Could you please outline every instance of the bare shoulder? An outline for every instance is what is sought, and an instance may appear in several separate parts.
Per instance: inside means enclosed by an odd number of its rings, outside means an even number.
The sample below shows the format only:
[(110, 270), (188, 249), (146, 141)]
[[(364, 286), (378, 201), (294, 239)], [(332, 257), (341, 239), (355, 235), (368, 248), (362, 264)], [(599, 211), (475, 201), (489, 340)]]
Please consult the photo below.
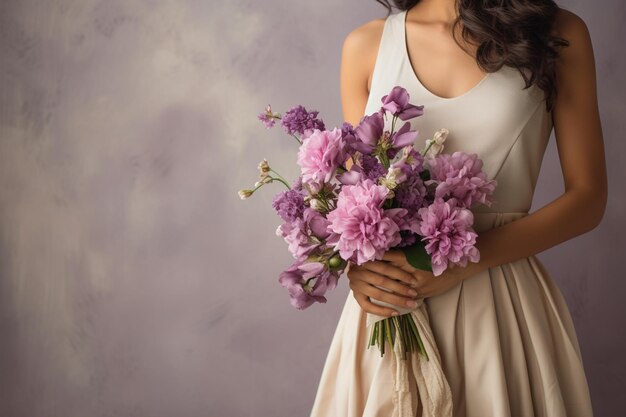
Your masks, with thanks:
[(369, 21), (355, 28), (350, 32), (349, 32), (344, 41), (344, 48), (356, 49), (360, 52), (367, 52), (375, 47), (382, 35), (385, 19), (383, 18)]
[(560, 7), (558, 12), (557, 12), (553, 26), (553, 34), (567, 40), (570, 44), (570, 48), (564, 48), (566, 49), (579, 50), (589, 48), (591, 44), (591, 39), (588, 27), (584, 20), (579, 16), (571, 11)]
[(354, 69), (361, 77), (365, 76), (369, 87), (369, 78), (373, 70), (385, 22), (385, 17), (379, 19), (375, 19), (360, 25), (348, 33), (343, 42), (343, 57), (344, 65)]
[(369, 95), (371, 80), (384, 27), (385, 19), (376, 19), (363, 24), (350, 31), (343, 42), (340, 75), (340, 86), (344, 117), (345, 121), (356, 125), (363, 115)]

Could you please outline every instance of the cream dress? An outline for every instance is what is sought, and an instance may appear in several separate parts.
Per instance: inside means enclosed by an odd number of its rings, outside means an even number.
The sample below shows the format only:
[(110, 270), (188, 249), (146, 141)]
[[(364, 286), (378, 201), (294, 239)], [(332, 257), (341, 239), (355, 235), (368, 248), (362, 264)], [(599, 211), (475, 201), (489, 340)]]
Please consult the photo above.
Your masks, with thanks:
[[(519, 260), (490, 268), (469, 278), (445, 293), (425, 300), (434, 337), (441, 356), (442, 366), (453, 397), (454, 417), (592, 417), (592, 406), (577, 337), (566, 302), (543, 264), (534, 255)], [(420, 134), (415, 147), (423, 150), (424, 141), (440, 128), (450, 129), (444, 152), (451, 153), (457, 150), (479, 154), (488, 177), (498, 180), (492, 207), (474, 208), (476, 232), (498, 227), (528, 214), (545, 149), (553, 126), (550, 113), (546, 111), (542, 91), (535, 86), (525, 90), (523, 79), (517, 70), (507, 67), (488, 75), (469, 91), (455, 98), (442, 98), (427, 90), (415, 75), (407, 53), (405, 27), (406, 11), (390, 14), (386, 20), (373, 75), (370, 95), (366, 106), (365, 115), (380, 109), (382, 96), (398, 84), (408, 90), (411, 103), (424, 105), (424, 115), (410, 121)], [(310, 417), (388, 417), (392, 415), (393, 372), (388, 354), (381, 358), (377, 347), (367, 348), (366, 313), (361, 309), (350, 290), (337, 325), (328, 353)], [(417, 396), (416, 384), (411, 383), (411, 394)], [(417, 405), (413, 415), (420, 416), (422, 411)]]

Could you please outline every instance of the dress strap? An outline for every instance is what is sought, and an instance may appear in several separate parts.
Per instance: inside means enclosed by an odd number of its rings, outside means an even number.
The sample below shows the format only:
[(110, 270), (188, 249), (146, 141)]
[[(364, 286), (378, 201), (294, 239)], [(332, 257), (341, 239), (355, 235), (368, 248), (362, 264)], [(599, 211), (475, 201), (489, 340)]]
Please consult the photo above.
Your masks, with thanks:
[(385, 91), (389, 89), (388, 83), (402, 82), (403, 80), (399, 78), (402, 73), (403, 57), (402, 51), (403, 41), (402, 36), (404, 36), (403, 28), (404, 20), (404, 12), (390, 14), (386, 19), (378, 49), (377, 56), (372, 76), (371, 91)]

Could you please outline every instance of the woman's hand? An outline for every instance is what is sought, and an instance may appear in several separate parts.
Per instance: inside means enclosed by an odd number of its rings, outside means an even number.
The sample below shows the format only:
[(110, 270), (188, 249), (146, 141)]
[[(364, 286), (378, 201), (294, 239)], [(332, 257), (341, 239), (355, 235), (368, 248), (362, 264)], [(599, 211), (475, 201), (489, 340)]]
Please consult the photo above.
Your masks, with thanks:
[[(417, 281), (412, 274), (386, 261), (370, 261), (359, 265), (349, 262), (347, 274), (354, 298), (365, 312), (383, 316), (391, 316), (395, 310), (372, 303), (369, 297), (405, 308), (414, 308), (417, 297), (417, 291), (411, 286), (417, 286)], [(377, 286), (393, 291), (389, 292), (376, 287)]]
[(435, 276), (432, 272), (414, 268), (413, 266), (409, 264), (404, 253), (400, 250), (389, 250), (383, 257), (383, 261), (387, 262), (391, 265), (410, 273), (417, 281), (416, 289), (420, 298), (429, 298), (446, 292), (457, 285), (472, 273), (469, 267), (471, 263), (466, 267), (461, 267), (452, 265), (445, 270), (441, 275)]
[[(417, 299), (431, 297), (445, 292), (457, 285), (471, 273), (468, 267), (455, 267), (446, 269), (440, 276), (434, 276), (432, 272), (417, 269), (409, 264), (402, 250), (391, 250), (386, 252), (381, 261), (371, 261), (358, 266), (350, 262), (347, 274), (354, 298), (365, 312), (388, 317), (393, 314), (395, 310), (372, 303), (370, 297), (404, 308), (414, 308), (415, 304), (410, 303)], [(392, 293), (376, 288), (377, 286), (387, 289), (394, 292)]]

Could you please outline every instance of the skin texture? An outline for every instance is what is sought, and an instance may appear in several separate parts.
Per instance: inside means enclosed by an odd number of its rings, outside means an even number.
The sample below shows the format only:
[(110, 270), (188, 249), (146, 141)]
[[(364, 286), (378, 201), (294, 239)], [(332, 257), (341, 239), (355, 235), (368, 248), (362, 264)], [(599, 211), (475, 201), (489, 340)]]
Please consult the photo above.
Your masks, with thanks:
[[(546, 205), (524, 217), (480, 234), (476, 245), (482, 255), (479, 262), (449, 269), (437, 278), (430, 272), (415, 269), (408, 264), (403, 253), (397, 250), (388, 251), (382, 261), (372, 261), (359, 266), (350, 263), (347, 274), (354, 297), (364, 311), (383, 316), (391, 316), (395, 310), (372, 303), (369, 296), (399, 306), (410, 307), (413, 299), (426, 298), (443, 293), (467, 279), (488, 268), (536, 254), (593, 229), (600, 223), (605, 211), (608, 190), (602, 130), (597, 102), (595, 64), (591, 38), (585, 22), (574, 13), (561, 8), (554, 24), (554, 33), (570, 41), (570, 46), (562, 49), (556, 71), (558, 93), (552, 113), (557, 147), (565, 186), (563, 194)], [(423, 0), (407, 12), (407, 47), (414, 71), (422, 83), (433, 93), (442, 97), (455, 97), (469, 90), (485, 76), (474, 60), (473, 45), (463, 45), (463, 50), (454, 42), (450, 30), (455, 14), (453, 0)], [(356, 126), (364, 113), (370, 87), (372, 74), (385, 19), (376, 19), (354, 29), (344, 40), (340, 73), (340, 92), (345, 120)], [(390, 289), (393, 293), (377, 289), (374, 285)], [(414, 65), (426, 61), (428, 65)]]

